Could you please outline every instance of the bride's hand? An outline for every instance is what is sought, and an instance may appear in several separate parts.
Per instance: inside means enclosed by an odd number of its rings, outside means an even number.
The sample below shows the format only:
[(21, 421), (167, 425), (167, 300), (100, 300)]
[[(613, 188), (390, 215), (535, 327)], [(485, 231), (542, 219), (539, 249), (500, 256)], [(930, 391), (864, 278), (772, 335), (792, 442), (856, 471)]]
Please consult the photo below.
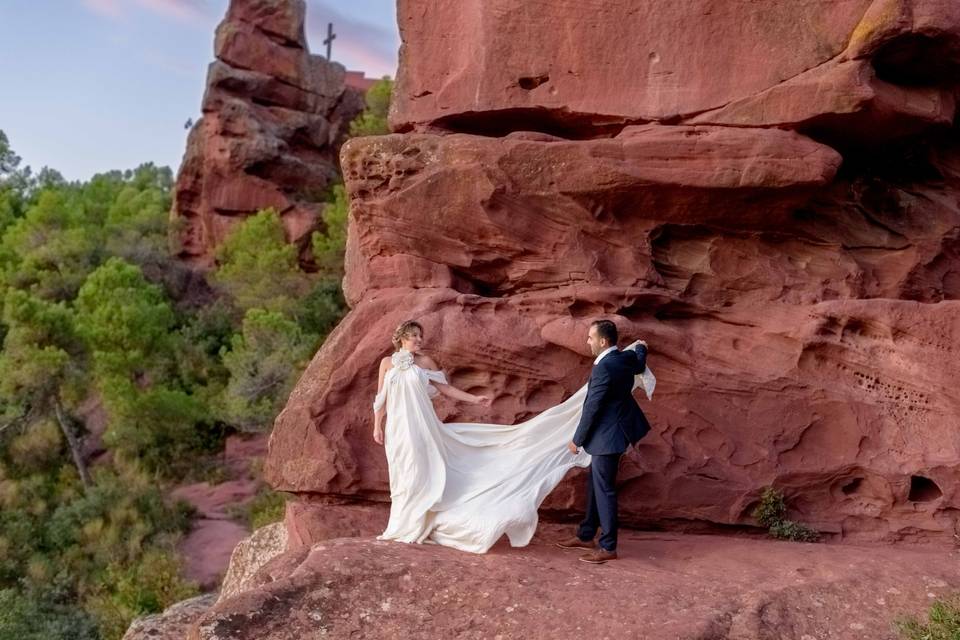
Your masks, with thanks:
[(647, 348), (647, 343), (643, 340), (636, 340), (627, 347), (626, 346), (625, 350), (635, 350), (638, 345), (642, 345)]
[(490, 402), (490, 398), (486, 395), (474, 396), (473, 404), (487, 406), (489, 406)]
[(377, 444), (382, 445), (384, 444), (384, 433), (383, 428), (379, 426), (375, 426), (373, 434), (373, 438)]

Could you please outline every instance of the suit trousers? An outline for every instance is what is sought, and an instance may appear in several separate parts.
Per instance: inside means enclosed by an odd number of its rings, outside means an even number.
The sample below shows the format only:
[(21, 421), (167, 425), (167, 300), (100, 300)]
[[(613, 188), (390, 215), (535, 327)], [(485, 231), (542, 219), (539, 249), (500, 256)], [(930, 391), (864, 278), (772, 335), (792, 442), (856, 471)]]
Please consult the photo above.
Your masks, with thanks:
[(598, 541), (601, 548), (607, 551), (617, 551), (617, 530), (618, 526), (617, 507), (616, 478), (622, 453), (610, 454), (592, 456), (591, 466), (587, 477), (587, 502), (585, 519), (580, 523), (577, 534), (581, 540), (588, 541), (594, 538), (599, 528), (602, 533)]

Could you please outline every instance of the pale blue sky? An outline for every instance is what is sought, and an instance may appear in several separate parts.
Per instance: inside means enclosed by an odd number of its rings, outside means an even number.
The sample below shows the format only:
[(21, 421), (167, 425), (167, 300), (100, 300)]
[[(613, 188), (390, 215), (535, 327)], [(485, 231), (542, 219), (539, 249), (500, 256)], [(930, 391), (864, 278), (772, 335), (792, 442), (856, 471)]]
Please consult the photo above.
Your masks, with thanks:
[[(6, 132), (12, 147), (35, 171), (46, 165), (60, 171), (68, 179), (87, 179), (96, 172), (131, 168), (148, 161), (178, 169), (188, 132), (182, 126), (188, 118), (198, 119), (207, 65), (212, 61), (213, 32), (225, 13), (228, 0), (0, 0), (0, 129)], [(333, 58), (350, 69), (364, 71), (369, 76), (395, 75), (398, 40), (394, 0), (308, 0), (307, 31), (312, 52), (325, 53), (322, 43), (328, 21), (334, 22), (338, 36), (334, 43)]]

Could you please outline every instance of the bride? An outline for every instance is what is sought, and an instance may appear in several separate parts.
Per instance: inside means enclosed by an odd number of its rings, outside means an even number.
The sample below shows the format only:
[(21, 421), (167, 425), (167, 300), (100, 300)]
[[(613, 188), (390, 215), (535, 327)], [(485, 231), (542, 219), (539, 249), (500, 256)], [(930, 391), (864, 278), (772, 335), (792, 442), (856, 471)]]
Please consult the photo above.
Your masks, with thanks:
[(474, 553), (484, 553), (505, 533), (513, 547), (527, 546), (537, 527), (539, 505), (572, 467), (588, 467), (591, 456), (582, 450), (573, 455), (567, 447), (577, 426), (586, 392), (586, 384), (564, 402), (525, 422), (514, 425), (459, 423), (440, 423), (430, 399), (439, 392), (454, 399), (475, 404), (489, 404), (487, 396), (476, 396), (451, 386), (432, 358), (420, 353), (424, 330), (416, 321), (406, 321), (393, 334), (394, 354), (380, 361), (378, 392), (374, 402), (375, 419), (374, 440), (385, 447), (389, 472), (391, 504), (388, 526), (378, 539), (415, 543), (432, 542)]

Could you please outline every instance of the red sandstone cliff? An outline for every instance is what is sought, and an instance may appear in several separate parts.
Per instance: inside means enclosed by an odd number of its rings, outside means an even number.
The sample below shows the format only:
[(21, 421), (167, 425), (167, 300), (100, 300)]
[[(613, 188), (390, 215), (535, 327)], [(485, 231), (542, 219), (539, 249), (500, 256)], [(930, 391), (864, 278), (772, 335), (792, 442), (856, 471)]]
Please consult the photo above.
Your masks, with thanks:
[(346, 69), (308, 51), (304, 32), (305, 0), (232, 0), (215, 37), (215, 60), (209, 68), (201, 118), (190, 132), (187, 148), (177, 180), (172, 216), (180, 257), (190, 262), (206, 266), (231, 226), (262, 208), (272, 207), (280, 213), (289, 241), (307, 245), (310, 234), (316, 228), (329, 186), (338, 179), (337, 154), (351, 121), (363, 108), (363, 92), (346, 84)]
[[(956, 387), (960, 333), (960, 147), (955, 110), (960, 63), (960, 3), (944, 0), (634, 1), (400, 0), (398, 14), (403, 42), (391, 136), (351, 140), (340, 153), (351, 204), (345, 290), (352, 310), (311, 362), (274, 426), (265, 472), (275, 488), (296, 493), (282, 525), (261, 530), (234, 555), (233, 580), (218, 604), (198, 601), (168, 613), (179, 634), (200, 640), (255, 638), (568, 638), (591, 633), (653, 639), (895, 638), (890, 621), (960, 587), (953, 548), (960, 511), (960, 394)], [(443, 419), (513, 422), (553, 405), (582, 384), (591, 367), (583, 340), (590, 319), (614, 317), (627, 340), (645, 337), (659, 382), (654, 400), (643, 404), (654, 430), (623, 462), (620, 491), (623, 519), (630, 524), (671, 528), (749, 527), (751, 511), (764, 485), (784, 488), (795, 515), (846, 546), (776, 543), (750, 538), (624, 532), (618, 562), (586, 568), (548, 543), (566, 530), (548, 522), (527, 549), (496, 547), (487, 556), (365, 539), (384, 527), (388, 485), (383, 451), (370, 438), (377, 364), (398, 321), (413, 317), (425, 324), (428, 350), (459, 386), (494, 397), (492, 410), (439, 403)], [(575, 477), (549, 496), (546, 513), (568, 516), (583, 504)], [(905, 540), (938, 543), (913, 549), (856, 543)]]
[[(800, 518), (839, 538), (953, 540), (960, 506), (960, 441), (956, 431), (960, 286), (960, 152), (954, 122), (960, 51), (960, 4), (943, 1), (658, 2), (550, 3), (400, 1), (402, 57), (391, 121), (400, 134), (349, 141), (340, 155), (352, 203), (345, 289), (353, 310), (314, 358), (275, 424), (265, 472), (275, 487), (314, 500), (323, 496), (387, 500), (384, 454), (369, 437), (377, 361), (389, 348), (389, 332), (401, 319), (415, 317), (426, 325), (427, 348), (458, 384), (494, 397), (492, 411), (442, 404), (444, 419), (513, 422), (560, 401), (584, 382), (590, 368), (582, 337), (591, 318), (615, 317), (627, 339), (646, 338), (660, 383), (655, 401), (644, 405), (655, 430), (623, 463), (621, 497), (626, 521), (641, 525), (744, 525), (763, 486), (784, 487)], [(559, 513), (579, 508), (579, 482), (558, 488), (545, 506)]]

